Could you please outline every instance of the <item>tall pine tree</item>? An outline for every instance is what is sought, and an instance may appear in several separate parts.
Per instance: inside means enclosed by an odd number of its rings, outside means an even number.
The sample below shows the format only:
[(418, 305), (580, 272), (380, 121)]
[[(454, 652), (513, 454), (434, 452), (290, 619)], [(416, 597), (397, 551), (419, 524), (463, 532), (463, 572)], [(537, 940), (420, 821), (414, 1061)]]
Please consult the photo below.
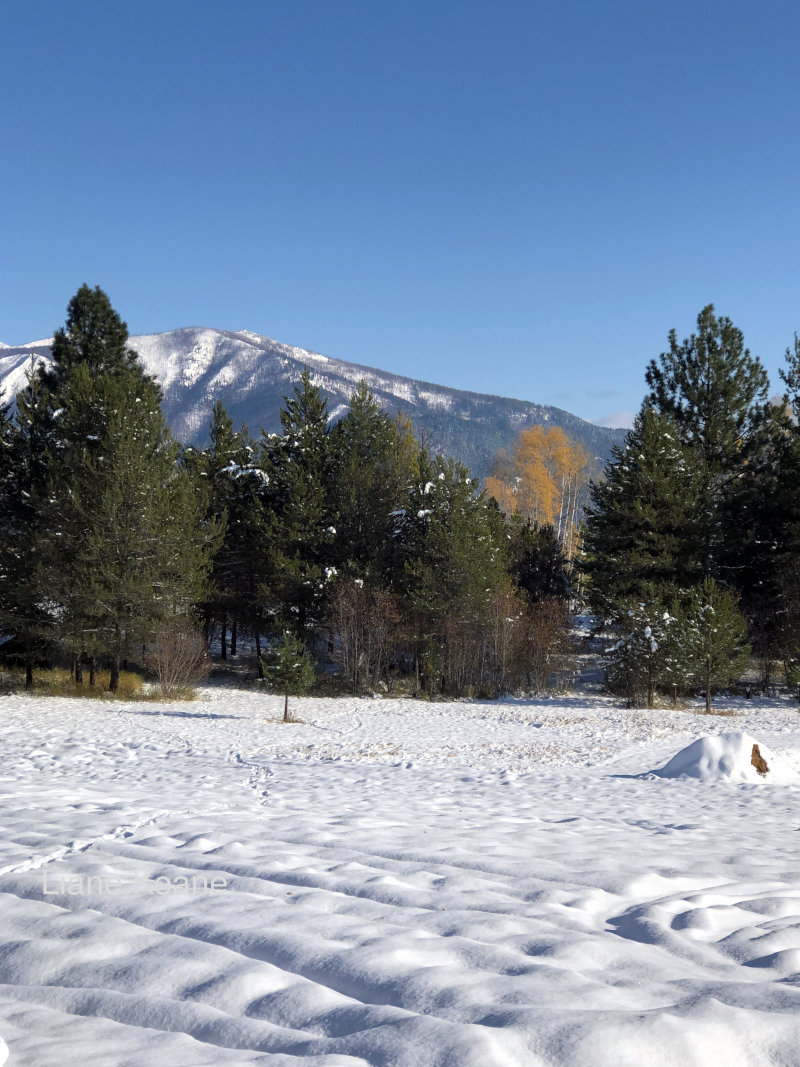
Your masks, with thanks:
[(725, 519), (731, 512), (746, 506), (746, 480), (752, 451), (759, 448), (759, 436), (764, 420), (769, 386), (767, 374), (759, 360), (745, 347), (743, 333), (726, 317), (716, 317), (713, 304), (706, 306), (697, 317), (697, 332), (679, 344), (675, 330), (669, 334), (669, 350), (650, 362), (645, 377), (650, 390), (643, 407), (653, 407), (673, 422), (682, 443), (692, 450), (701, 479), (698, 489), (698, 511), (702, 573), (726, 577), (736, 583), (737, 564), (747, 547), (739, 533), (748, 526), (746, 520), (735, 526)]
[(622, 448), (615, 446), (603, 481), (592, 484), (584, 529), (581, 568), (588, 578), (587, 596), (594, 611), (603, 616), (617, 617), (621, 606), (633, 598), (641, 599), (646, 585), (672, 583), (685, 587), (700, 579), (701, 571), (697, 502), (702, 477), (693, 450), (680, 442), (673, 422), (651, 409), (641, 411)]
[(215, 544), (215, 530), (200, 526), (197, 500), (187, 476), (178, 468), (178, 450), (167, 429), (160, 411), (160, 389), (127, 347), (127, 329), (101, 289), (83, 286), (70, 302), (66, 329), (56, 331), (52, 367), (42, 375), (51, 442), (47, 456), (47, 495), (38, 497), (39, 516), (51, 529), (51, 592), (58, 605), (59, 631), (76, 655), (101, 653), (111, 661), (111, 691), (117, 690), (122, 657), (173, 616), (187, 617), (203, 594), (210, 556)]
[(335, 516), (336, 536), (331, 557), (338, 570), (352, 577), (365, 578), (376, 585), (384, 579), (390, 559), (394, 521), (393, 513), (398, 507), (405, 488), (402, 471), (397, 461), (398, 443), (395, 426), (378, 404), (362, 379), (351, 398), (349, 411), (332, 429), (330, 437), (331, 471), (331, 512)]
[(270, 558), (264, 568), (270, 572), (270, 580), (262, 586), (261, 597), (270, 602), (275, 627), (290, 629), (310, 647), (323, 616), (330, 548), (336, 534), (331, 503), (331, 454), (329, 444), (327, 403), (306, 368), (292, 398), (287, 397), (280, 416), (283, 433), (279, 435), (262, 435), (262, 465), (269, 479), (269, 490), (267, 495), (269, 535), (264, 547)]

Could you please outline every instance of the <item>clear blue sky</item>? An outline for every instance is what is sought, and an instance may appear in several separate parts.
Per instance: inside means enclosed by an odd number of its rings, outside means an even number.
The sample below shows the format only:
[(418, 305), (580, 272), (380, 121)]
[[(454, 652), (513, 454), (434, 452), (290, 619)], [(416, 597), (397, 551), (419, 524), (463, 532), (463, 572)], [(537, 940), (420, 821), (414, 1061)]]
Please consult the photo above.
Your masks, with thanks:
[(323, 353), (454, 386), (556, 404), (586, 418), (620, 423), (642, 401), (645, 363), (663, 349), (671, 326), (684, 337), (707, 302), (739, 325), (779, 391), (778, 368), (800, 322), (800, 62), (800, 6), (795, 2), (554, 0), (164, 0), (30, 0), (4, 6), (0, 122), (0, 340), (13, 345), (45, 336), (64, 321), (67, 301), (82, 282), (102, 285), (134, 334), (197, 325), (255, 331)]

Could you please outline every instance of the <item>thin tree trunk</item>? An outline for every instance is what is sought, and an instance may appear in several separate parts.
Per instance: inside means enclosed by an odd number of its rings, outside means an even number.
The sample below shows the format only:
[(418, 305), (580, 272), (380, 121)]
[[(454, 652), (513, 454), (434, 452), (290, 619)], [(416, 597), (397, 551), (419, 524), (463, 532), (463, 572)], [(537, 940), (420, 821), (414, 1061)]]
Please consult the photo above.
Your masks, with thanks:
[(74, 662), (74, 676), (76, 685), (83, 685), (83, 669), (82, 654), (77, 656)]
[(33, 667), (32, 663), (29, 659), (26, 663), (26, 669), (25, 688), (30, 690), (33, 686)]
[(288, 694), (285, 694), (284, 718), (283, 719), (284, 722), (288, 722), (289, 718), (288, 711)]
[(120, 655), (118, 651), (112, 658), (109, 690), (113, 693), (117, 693), (119, 686), (120, 660)]
[(238, 619), (235, 615), (232, 621), (230, 645), (230, 651), (232, 658), (237, 655), (238, 624)]
[(227, 619), (223, 619), (221, 626), (221, 653), (220, 657), (223, 661), (227, 660)]
[(92, 654), (89, 661), (89, 685), (94, 688), (96, 681), (96, 662), (94, 654)]
[(258, 676), (260, 680), (264, 680), (264, 673), (261, 655), (261, 642), (259, 629), (256, 625), (255, 633), (255, 637), (258, 671)]
[(711, 708), (711, 673), (709, 669), (706, 674), (705, 704), (706, 708), (706, 713), (710, 714)]

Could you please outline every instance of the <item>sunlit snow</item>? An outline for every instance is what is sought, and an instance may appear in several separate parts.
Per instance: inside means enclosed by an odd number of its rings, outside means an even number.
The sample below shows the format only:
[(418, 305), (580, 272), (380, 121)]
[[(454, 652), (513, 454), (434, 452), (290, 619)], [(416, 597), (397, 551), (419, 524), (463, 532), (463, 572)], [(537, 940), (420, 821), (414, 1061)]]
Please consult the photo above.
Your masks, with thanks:
[(689, 710), (630, 711), (593, 694), (529, 701), (432, 703), (399, 699), (291, 699), (297, 723), (282, 724), (283, 698), (214, 685), (189, 704), (129, 704), (3, 696), (0, 798), (0, 1031), (14, 1065), (291, 1065), (433, 1067), (677, 1067), (789, 1067), (796, 1064), (800, 1032), (800, 881), (797, 859), (798, 786), (647, 774), (703, 737), (723, 755), (753, 747), (797, 773), (800, 719), (794, 703), (727, 701), (732, 717), (703, 716)]

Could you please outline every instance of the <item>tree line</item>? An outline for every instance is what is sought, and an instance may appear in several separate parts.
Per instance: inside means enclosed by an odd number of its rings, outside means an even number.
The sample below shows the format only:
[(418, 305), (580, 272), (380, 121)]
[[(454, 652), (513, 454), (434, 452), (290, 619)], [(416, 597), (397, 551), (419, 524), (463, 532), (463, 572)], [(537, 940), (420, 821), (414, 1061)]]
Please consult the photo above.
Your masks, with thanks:
[(697, 331), (681, 342), (673, 329), (667, 349), (646, 370), (647, 396), (623, 447), (615, 448), (602, 481), (592, 485), (584, 527), (581, 564), (585, 595), (592, 609), (616, 629), (618, 640), (610, 654), (609, 681), (632, 702), (652, 704), (658, 691), (674, 694), (700, 688), (709, 702), (711, 691), (739, 677), (755, 652), (766, 688), (781, 665), (791, 686), (800, 680), (800, 393), (800, 340), (786, 351), (783, 397), (770, 398), (766, 370), (745, 346), (742, 331), (708, 305), (697, 318)]
[[(741, 675), (755, 651), (767, 686), (779, 664), (794, 686), (800, 679), (800, 340), (787, 350), (783, 397), (770, 399), (766, 373), (735, 325), (709, 305), (698, 315), (697, 331), (681, 342), (673, 330), (666, 350), (646, 368), (647, 396), (623, 447), (614, 448), (603, 478), (586, 485), (587, 454), (556, 429), (526, 428), (481, 491), (462, 463), (433, 454), (415, 436), (408, 418), (383, 412), (362, 381), (343, 417), (332, 426), (325, 399), (308, 371), (284, 402), (278, 434), (235, 427), (220, 402), (214, 408), (206, 449), (183, 448), (171, 437), (160, 410), (161, 392), (128, 345), (128, 329), (101, 289), (82, 286), (70, 302), (65, 326), (55, 332), (50, 365), (33, 370), (15, 405), (0, 414), (0, 650), (25, 667), (27, 685), (37, 664), (68, 660), (76, 681), (93, 683), (98, 662), (110, 667), (113, 691), (125, 662), (202, 634), (207, 646), (218, 635), (223, 659), (245, 636), (255, 644), (261, 676), (303, 657), (329, 657), (355, 693), (403, 682), (417, 694), (496, 694), (516, 686), (542, 689), (569, 654), (567, 605), (578, 598), (616, 634), (608, 663), (608, 683), (631, 702), (653, 704), (658, 693), (710, 692)], [(268, 649), (285, 649), (285, 663), (269, 665)]]
[(517, 516), (507, 520), (492, 497), (480, 490), (462, 463), (429, 453), (402, 414), (390, 419), (361, 382), (344, 417), (331, 426), (325, 399), (307, 371), (281, 410), (281, 432), (251, 435), (246, 426), (236, 429), (220, 402), (214, 407), (207, 449), (182, 448), (171, 436), (160, 410), (161, 392), (128, 345), (128, 329), (102, 290), (83, 285), (70, 302), (65, 326), (55, 332), (50, 366), (31, 369), (27, 386), (0, 415), (0, 620), (4, 656), (23, 664), (29, 686), (37, 664), (67, 659), (79, 684), (102, 662), (110, 666), (112, 691), (127, 660), (141, 662), (142, 651), (176, 635), (219, 634), (223, 658), (245, 634), (254, 641), (262, 674), (265, 648), (289, 636), (311, 654), (326, 649), (352, 690), (359, 692), (406, 677), (417, 693), (498, 693), (519, 684), (543, 686), (564, 653), (569, 586), (567, 561), (555, 529)]

